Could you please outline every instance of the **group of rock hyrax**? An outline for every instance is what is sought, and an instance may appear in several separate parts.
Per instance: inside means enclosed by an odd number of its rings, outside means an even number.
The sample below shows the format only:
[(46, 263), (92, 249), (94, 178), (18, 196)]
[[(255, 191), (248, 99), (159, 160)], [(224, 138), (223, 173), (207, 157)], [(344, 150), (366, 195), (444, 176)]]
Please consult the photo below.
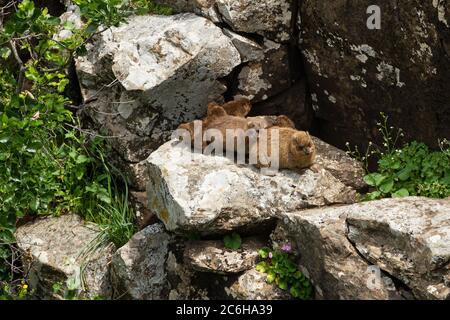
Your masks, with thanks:
[[(266, 128), (266, 134), (263, 140), (259, 134), (255, 143), (249, 145), (248, 138), (246, 136), (245, 145), (246, 154), (253, 153), (259, 155), (259, 150), (262, 146), (266, 148), (266, 154), (270, 157), (272, 153), (271, 146), (271, 139), (277, 129), (279, 139), (277, 144), (279, 147), (278, 153), (279, 157), (278, 169), (285, 169), (298, 170), (310, 167), (314, 164), (316, 153), (316, 148), (308, 132), (297, 130), (292, 120), (285, 115), (275, 116), (264, 116), (246, 117), (251, 110), (252, 106), (248, 99), (242, 98), (220, 105), (214, 102), (209, 103), (207, 109), (207, 116), (203, 119), (181, 124), (178, 129), (186, 130), (189, 134), (191, 141), (191, 145), (195, 145), (195, 141), (201, 141), (201, 148), (203, 150), (218, 137), (225, 137), (228, 132), (248, 132), (250, 129), (257, 133)], [(236, 143), (229, 144), (223, 139), (224, 150), (235, 152), (237, 145)], [(270, 166), (258, 157), (255, 166), (260, 168)], [(220, 134), (212, 136), (206, 132), (211, 131)], [(233, 148), (233, 150), (227, 150), (227, 148)]]

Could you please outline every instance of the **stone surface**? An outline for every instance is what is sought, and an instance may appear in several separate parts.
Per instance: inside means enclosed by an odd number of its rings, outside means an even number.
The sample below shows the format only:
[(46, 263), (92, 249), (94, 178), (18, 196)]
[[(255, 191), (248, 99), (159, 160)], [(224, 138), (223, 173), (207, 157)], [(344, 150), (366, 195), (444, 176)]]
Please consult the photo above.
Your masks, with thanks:
[(359, 162), (352, 158), (345, 152), (331, 145), (326, 143), (315, 137), (312, 137), (317, 150), (316, 163), (322, 166), (339, 180), (345, 184), (357, 190), (362, 190), (367, 186), (363, 179), (365, 172), (363, 165)]
[(424, 1), (416, 0), (389, 1), (377, 3), (381, 9), (381, 30), (369, 30), (366, 26), (366, 22), (369, 17), (365, 12), (370, 3), (361, 0), (350, 2), (343, 0), (337, 0), (332, 3), (319, 0), (304, 0), (301, 7), (300, 46), (305, 58), (307, 78), (311, 88), (312, 97), (320, 127), (321, 137), (336, 146), (343, 148), (348, 140), (353, 145), (366, 146), (369, 140), (378, 142), (376, 123), (379, 118), (379, 112), (383, 111), (390, 116), (390, 125), (404, 129), (407, 141), (415, 139), (436, 147), (438, 138), (448, 137), (450, 130), (450, 91), (448, 87), (450, 76), (450, 7), (446, 1)]
[(216, 0), (216, 5), (217, 9), (221, 15), (222, 20), (230, 26), (235, 31), (250, 33), (255, 33), (277, 41), (288, 41), (291, 35), (290, 30), (292, 16), (291, 5), (290, 1), (286, 0), (264, 0), (260, 1), (244, 0)]
[(267, 274), (258, 272), (254, 269), (244, 272), (229, 288), (225, 288), (225, 289), (229, 296), (235, 299), (240, 300), (287, 300), (292, 298), (289, 293), (280, 289), (274, 285), (266, 283)]
[(167, 284), (165, 268), (165, 262), (168, 252), (168, 247), (170, 236), (166, 233), (162, 224), (155, 224), (147, 227), (133, 236), (127, 244), (117, 250), (113, 257), (111, 270), (113, 282), (115, 290), (115, 298), (125, 298), (141, 300), (156, 300), (165, 298), (164, 294), (167, 289)]
[(171, 132), (179, 123), (189, 121), (203, 116), (206, 112), (206, 104), (211, 101), (223, 101), (222, 95), (227, 89), (221, 78), (225, 77), (241, 62), (240, 55), (230, 39), (216, 26), (210, 21), (194, 14), (187, 13), (171, 16), (137, 16), (129, 18), (128, 23), (100, 34), (88, 48), (88, 54), (77, 59), (76, 66), (87, 111), (96, 122), (102, 125), (108, 134), (113, 136), (114, 146), (124, 160), (131, 162), (138, 162), (145, 159), (148, 155), (169, 137)]
[(347, 206), (341, 207), (333, 207), (309, 210), (284, 214), (276, 231), (279, 236), (273, 236), (274, 239), (288, 239), (292, 243), (293, 249), (300, 257), (300, 269), (303, 274), (310, 279), (314, 286), (317, 299), (342, 299), (346, 300), (361, 299), (398, 299), (399, 295), (391, 279), (386, 275), (381, 273), (377, 282), (372, 286), (370, 281), (371, 277), (370, 264), (360, 257), (358, 253), (346, 237), (346, 229), (345, 218), (342, 214)]
[(343, 203), (350, 203), (354, 201), (355, 191), (340, 182), (324, 169), (317, 172), (308, 169), (298, 173), (287, 170), (281, 170), (272, 176), (262, 175), (258, 169), (248, 165), (238, 165), (226, 157), (212, 156), (194, 153), (183, 143), (173, 140), (162, 146), (147, 159), (149, 182), (147, 190), (149, 208), (157, 214), (168, 230), (184, 232), (193, 230), (204, 234), (224, 232), (238, 228), (261, 226), (282, 213), (312, 207)]
[(450, 201), (413, 197), (402, 199), (387, 199), (353, 206), (346, 209), (348, 230), (348, 237), (360, 253), (367, 259), (406, 284), (418, 298), (439, 299), (450, 299), (450, 284), (448, 280), (450, 276)]
[(67, 214), (60, 217), (50, 217), (37, 220), (19, 227), (15, 234), (18, 247), (24, 253), (23, 261), (31, 288), (36, 290), (36, 294), (41, 298), (62, 299), (58, 294), (54, 292), (52, 286), (59, 282), (65, 283), (69, 281), (79, 288), (80, 293), (89, 297), (100, 296), (104, 298), (110, 298), (112, 293), (110, 279), (109, 263), (115, 249), (113, 244), (96, 246), (96, 241), (100, 232), (98, 227), (92, 224), (84, 223), (79, 216)]
[[(343, 206), (308, 210), (300, 212), (284, 214), (277, 231), (272, 237), (275, 241), (288, 238), (293, 241), (295, 250), (300, 256), (301, 270), (312, 279), (319, 297), (327, 299), (396, 299), (400, 297), (424, 299), (448, 299), (450, 295), (450, 284), (448, 280), (450, 275), (450, 201), (415, 197), (398, 199), (386, 199)], [(374, 275), (373, 270), (380, 270), (380, 277)], [(396, 279), (394, 287), (392, 279)]]
[[(286, 90), (291, 86), (290, 72), (289, 49), (287, 45), (282, 45), (266, 39), (261, 47), (262, 51), (262, 58), (255, 57), (256, 59), (252, 60), (242, 67), (237, 77), (236, 89), (232, 92), (235, 97), (245, 97), (251, 100), (255, 103), (265, 100)], [(256, 50), (254, 55), (261, 51)]]
[(175, 9), (178, 12), (194, 12), (206, 17), (212, 21), (218, 23), (225, 23), (237, 32), (249, 33), (253, 33), (264, 36), (270, 39), (281, 42), (288, 41), (291, 35), (290, 31), (292, 15), (292, 9), (290, 1), (286, 0), (264, 0), (257, 2), (250, 0), (155, 0), (156, 3), (168, 5)]
[(214, 240), (206, 241), (197, 241), (187, 242), (184, 254), (184, 263), (197, 271), (203, 272), (220, 273), (218, 274), (238, 273), (252, 268), (255, 266), (258, 259), (258, 250), (267, 245), (264, 241), (254, 238), (250, 238), (248, 239), (243, 239), (241, 248), (238, 250), (233, 250), (225, 248), (223, 241)]

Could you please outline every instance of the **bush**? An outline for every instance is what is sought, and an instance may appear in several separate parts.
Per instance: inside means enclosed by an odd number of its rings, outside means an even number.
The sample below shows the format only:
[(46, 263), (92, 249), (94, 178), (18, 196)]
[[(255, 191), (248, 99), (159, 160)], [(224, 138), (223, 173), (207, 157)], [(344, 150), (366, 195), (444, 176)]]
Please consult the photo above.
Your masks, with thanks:
[[(46, 8), (37, 8), (32, 0), (24, 0), (7, 8), (16, 8), (5, 21), (0, 21), (0, 159), (0, 249), (0, 280), (10, 280), (15, 276), (5, 261), (9, 258), (11, 246), (14, 242), (14, 231), (18, 220), (31, 215), (60, 215), (69, 212), (80, 214), (88, 220), (99, 223), (104, 231), (104, 238), (114, 242), (119, 246), (125, 243), (135, 231), (133, 213), (128, 205), (128, 196), (123, 177), (106, 161), (110, 148), (104, 140), (82, 129), (77, 118), (67, 107), (72, 103), (66, 93), (69, 82), (67, 67), (74, 57), (86, 52), (85, 45), (94, 35), (122, 22), (131, 14), (140, 14), (155, 11), (170, 13), (170, 9), (152, 4), (150, 0), (74, 0), (80, 7), (86, 25), (77, 31), (71, 24), (62, 24), (59, 18), (51, 16)], [(69, 29), (73, 35), (63, 40), (55, 40), (54, 35), (62, 29)], [(101, 24), (103, 30), (97, 31)]]
[(351, 152), (350, 153), (366, 163), (366, 169), (368, 159), (373, 156), (379, 156), (377, 172), (369, 173), (364, 177), (365, 182), (372, 187), (373, 191), (367, 194), (363, 199), (370, 200), (389, 197), (422, 196), (436, 198), (444, 198), (450, 196), (450, 143), (445, 139), (440, 142), (441, 151), (431, 151), (425, 144), (414, 141), (406, 144), (396, 150), (396, 145), (398, 140), (403, 134), (401, 129), (396, 130), (392, 127), (388, 127), (388, 117), (382, 113), (381, 116), (382, 120), (378, 123), (378, 127), (383, 139), (383, 147), (377, 147), (371, 142), (364, 156), (360, 156), (358, 150)]

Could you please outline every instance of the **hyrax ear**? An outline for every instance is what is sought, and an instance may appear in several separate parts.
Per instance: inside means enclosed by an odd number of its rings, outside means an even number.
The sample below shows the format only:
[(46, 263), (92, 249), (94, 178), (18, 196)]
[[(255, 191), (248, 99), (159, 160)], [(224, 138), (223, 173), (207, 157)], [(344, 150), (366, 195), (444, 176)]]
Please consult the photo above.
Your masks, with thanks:
[(220, 106), (216, 104), (214, 105), (209, 105), (208, 108), (208, 117), (213, 117), (211, 118), (218, 117), (222, 117), (227, 115), (226, 111)]
[(218, 107), (220, 107), (220, 105), (215, 102), (210, 102), (207, 106), (207, 116), (208, 116), (212, 114), (210, 113)]

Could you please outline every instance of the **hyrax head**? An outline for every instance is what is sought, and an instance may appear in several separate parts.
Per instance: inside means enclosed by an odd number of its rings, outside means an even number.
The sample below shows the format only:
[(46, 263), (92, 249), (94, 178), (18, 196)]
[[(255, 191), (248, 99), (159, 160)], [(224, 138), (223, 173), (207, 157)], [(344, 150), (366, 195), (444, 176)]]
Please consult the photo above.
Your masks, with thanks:
[(290, 148), (291, 152), (295, 155), (302, 156), (309, 156), (313, 154), (315, 150), (315, 147), (313, 142), (308, 132), (302, 131), (297, 131), (292, 137)]
[(237, 99), (236, 98), (236, 103), (237, 102), (242, 106), (245, 111), (245, 114), (247, 114), (251, 111), (252, 107), (252, 105), (249, 99), (244, 97), (242, 97)]

